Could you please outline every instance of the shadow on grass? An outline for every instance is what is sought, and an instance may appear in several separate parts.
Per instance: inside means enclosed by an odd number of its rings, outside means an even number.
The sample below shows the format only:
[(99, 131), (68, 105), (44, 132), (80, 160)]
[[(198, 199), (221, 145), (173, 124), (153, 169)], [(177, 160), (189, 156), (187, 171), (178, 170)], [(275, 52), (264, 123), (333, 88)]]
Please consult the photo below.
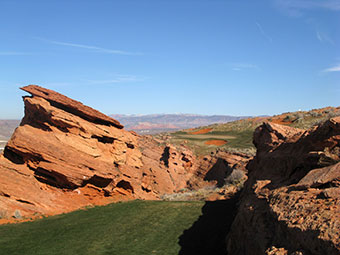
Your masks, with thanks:
[(218, 255), (227, 255), (226, 246), (226, 237), (230, 229), (237, 210), (237, 203), (239, 195), (236, 195), (234, 198), (226, 200), (212, 201), (207, 201), (202, 209), (202, 214), (194, 224), (189, 229), (185, 230), (179, 238), (179, 244), (181, 248), (179, 255), (207, 255), (211, 254)]

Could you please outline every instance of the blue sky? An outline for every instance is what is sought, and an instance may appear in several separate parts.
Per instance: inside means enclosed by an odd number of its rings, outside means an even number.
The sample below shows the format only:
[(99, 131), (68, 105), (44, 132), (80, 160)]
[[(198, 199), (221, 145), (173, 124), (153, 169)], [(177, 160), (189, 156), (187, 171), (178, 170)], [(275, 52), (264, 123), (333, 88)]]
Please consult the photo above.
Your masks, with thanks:
[(107, 114), (196, 113), (201, 114), (251, 115), (276, 114), (284, 112), (340, 105), (340, 0), (145, 0), (89, 0), (27, 1), (1, 0), (0, 5), (0, 118), (21, 118), (23, 114), (22, 92), (17, 88), (30, 84), (37, 84), (57, 91), (82, 102)]

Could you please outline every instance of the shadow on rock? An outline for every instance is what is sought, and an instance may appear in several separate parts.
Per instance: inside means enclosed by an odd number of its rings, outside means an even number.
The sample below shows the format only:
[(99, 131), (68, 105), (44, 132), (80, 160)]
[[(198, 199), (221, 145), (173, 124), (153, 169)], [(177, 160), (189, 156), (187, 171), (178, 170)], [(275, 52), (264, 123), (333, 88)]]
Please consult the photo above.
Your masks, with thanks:
[(212, 254), (217, 255), (227, 255), (226, 244), (226, 237), (230, 229), (237, 210), (238, 195), (231, 199), (215, 201), (207, 201), (202, 209), (202, 214), (194, 224), (189, 229), (185, 230), (179, 238), (179, 244), (181, 248), (179, 255), (208, 255)]

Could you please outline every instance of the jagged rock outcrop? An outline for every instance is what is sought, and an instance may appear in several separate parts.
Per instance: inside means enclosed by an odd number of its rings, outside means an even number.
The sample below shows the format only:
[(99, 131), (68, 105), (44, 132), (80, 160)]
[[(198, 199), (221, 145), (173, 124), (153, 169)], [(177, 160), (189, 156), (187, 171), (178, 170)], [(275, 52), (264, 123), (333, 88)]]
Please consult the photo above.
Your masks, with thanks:
[[(210, 159), (209, 164), (201, 165), (204, 160), (196, 157), (189, 149), (184, 147), (176, 148), (170, 145), (163, 145), (151, 137), (145, 136), (140, 136), (133, 132), (126, 131), (119, 122), (79, 102), (53, 91), (34, 85), (21, 88), (32, 95), (23, 97), (25, 106), (25, 115), (20, 124), (7, 144), (3, 153), (0, 157), (0, 218), (10, 218), (16, 215), (25, 218), (37, 215), (48, 215), (66, 212), (90, 205), (104, 204), (115, 201), (130, 199), (158, 199), (164, 194), (173, 193), (188, 187), (193, 183), (197, 183), (198, 176), (203, 179), (208, 170), (215, 165), (217, 157)], [(215, 174), (211, 173), (208, 181), (201, 180), (200, 187), (218, 181), (218, 176), (226, 174), (215, 167)]]
[(241, 202), (231, 230), (227, 238), (227, 246), (229, 254), (340, 254), (340, 121), (340, 117), (337, 117), (307, 131), (269, 123), (265, 123), (254, 132), (254, 143), (257, 148), (257, 153), (254, 159), (247, 166), (249, 175), (241, 196)]
[(100, 112), (77, 101), (71, 99), (57, 92), (40, 87), (38, 86), (32, 85), (28, 86), (21, 88), (21, 89), (33, 95), (33, 96), (42, 98), (48, 101), (51, 105), (80, 117), (84, 119), (97, 124), (110, 125), (114, 126), (120, 129), (124, 127), (118, 121)]
[(22, 88), (33, 95), (24, 97), (25, 109), (25, 116), (8, 143), (0, 160), (0, 198), (2, 214), (9, 217), (14, 215), (15, 210), (19, 210), (22, 216), (30, 216), (34, 214), (53, 214), (73, 210), (90, 204), (104, 204), (112, 201), (135, 198), (150, 199), (157, 199), (160, 194), (174, 192), (178, 188), (182, 188), (190, 177), (190, 162), (193, 158), (182, 151), (183, 157), (177, 159), (177, 166), (165, 165), (161, 159), (164, 148), (159, 147), (154, 141), (145, 142), (146, 138), (142, 138), (135, 133), (126, 131), (119, 122), (93, 109), (53, 91), (33, 85)]
[(248, 155), (240, 153), (233, 153), (222, 151), (217, 150), (216, 152), (213, 152), (209, 155), (201, 156), (198, 161), (197, 168), (194, 173), (194, 177), (189, 180), (188, 185), (193, 189), (197, 189), (203, 186), (207, 185), (207, 181), (211, 185), (213, 182), (217, 187), (221, 187), (226, 183), (226, 178), (236, 172), (236, 171), (240, 173), (239, 179), (247, 179), (247, 171), (246, 166), (249, 161), (252, 157)]

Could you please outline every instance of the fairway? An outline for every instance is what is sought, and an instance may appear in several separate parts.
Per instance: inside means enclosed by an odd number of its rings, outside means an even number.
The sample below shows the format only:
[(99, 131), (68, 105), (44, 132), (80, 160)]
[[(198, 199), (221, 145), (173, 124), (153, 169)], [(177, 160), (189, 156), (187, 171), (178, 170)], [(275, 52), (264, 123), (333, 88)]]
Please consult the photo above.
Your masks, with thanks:
[[(241, 128), (235, 127), (235, 123), (237, 124), (241, 121), (233, 123), (227, 123), (227, 128), (223, 129), (219, 127), (225, 124), (215, 125), (211, 125), (212, 128), (206, 128), (201, 130), (210, 130), (209, 132), (199, 133), (201, 128), (198, 128), (197, 134), (193, 134), (192, 132), (178, 131), (170, 134), (172, 144), (182, 144), (184, 143), (193, 150), (199, 155), (207, 154), (211, 151), (215, 150), (217, 147), (222, 148), (228, 150), (233, 150), (236, 152), (253, 153), (255, 148), (252, 141), (253, 132), (255, 128), (250, 128), (247, 126), (242, 125)], [(216, 140), (218, 142), (210, 142), (212, 140)]]
[(176, 136), (180, 139), (186, 139), (190, 140), (190, 139), (195, 140), (199, 140), (216, 139), (233, 139), (237, 138), (235, 136), (225, 135), (217, 135), (206, 133), (208, 134), (202, 134), (194, 135), (187, 133), (189, 134), (180, 134)]
[(178, 202), (156, 201), (140, 201), (135, 201), (112, 204), (105, 206), (76, 211), (68, 214), (54, 216), (34, 221), (0, 226), (0, 254), (76, 254), (110, 254), (121, 255), (164, 254), (168, 255), (178, 254), (180, 250), (179, 239), (185, 229), (189, 229), (200, 216), (204, 202)]

